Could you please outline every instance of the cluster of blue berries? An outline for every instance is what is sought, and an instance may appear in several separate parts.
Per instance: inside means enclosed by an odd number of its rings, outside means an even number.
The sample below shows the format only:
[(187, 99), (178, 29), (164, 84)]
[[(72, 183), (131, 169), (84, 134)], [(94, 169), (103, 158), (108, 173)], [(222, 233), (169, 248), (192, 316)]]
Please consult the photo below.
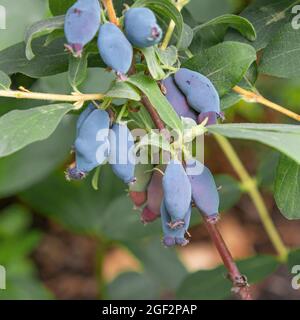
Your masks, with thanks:
[[(214, 179), (210, 171), (201, 163), (194, 159), (187, 160), (183, 163), (176, 160), (170, 160), (167, 165), (159, 165), (154, 168), (151, 164), (147, 165), (135, 164), (134, 139), (127, 125), (123, 123), (113, 123), (108, 111), (96, 108), (92, 102), (80, 115), (77, 122), (76, 140), (74, 144), (75, 161), (68, 169), (66, 175), (68, 179), (80, 180), (97, 167), (107, 162), (112, 166), (113, 172), (129, 186), (129, 194), (133, 202), (141, 211), (141, 219), (143, 223), (149, 223), (161, 217), (163, 231), (164, 235), (163, 242), (166, 246), (185, 245), (189, 242), (185, 237), (188, 229), (193, 205), (196, 205), (212, 222), (217, 219), (219, 211), (219, 196)], [(153, 12), (146, 8), (131, 8), (125, 12), (124, 23), (124, 32), (113, 23), (101, 23), (100, 18), (102, 10), (98, 0), (79, 0), (67, 11), (65, 23), (65, 34), (68, 42), (67, 47), (76, 56), (80, 56), (85, 45), (93, 39), (98, 32), (98, 45), (100, 56), (107, 66), (114, 70), (121, 80), (129, 70), (133, 59), (133, 47), (144, 48), (157, 44), (162, 39), (162, 31)], [(208, 78), (196, 72), (183, 68), (162, 81), (162, 87), (167, 99), (179, 116), (190, 118), (200, 123), (208, 117), (208, 124), (216, 123), (218, 117), (222, 116), (218, 93)]]
[(81, 114), (77, 122), (77, 137), (74, 145), (76, 160), (74, 164), (68, 170), (66, 174), (68, 179), (79, 180), (84, 178), (91, 170), (109, 161), (115, 174), (127, 184), (134, 183), (135, 179), (134, 173), (135, 169), (134, 152), (134, 139), (126, 124), (116, 123), (112, 125), (107, 111), (98, 109), (91, 103)]
[(197, 72), (185, 68), (181, 68), (179, 71), (162, 81), (163, 86), (166, 93), (166, 97), (177, 113), (181, 117), (191, 118), (201, 124), (207, 117), (207, 125), (218, 123), (216, 122), (219, 117), (223, 118), (223, 114), (220, 109), (220, 101), (218, 93), (211, 81), (203, 75)]
[(100, 55), (105, 64), (113, 70), (122, 78), (129, 70), (132, 63), (133, 55), (133, 46), (139, 48), (149, 47), (159, 43), (162, 37), (162, 31), (158, 24), (154, 14), (149, 8), (131, 8), (125, 12), (124, 27), (125, 35), (120, 28), (114, 24), (109, 22), (101, 24), (101, 7), (98, 0), (78, 0), (67, 12), (65, 20), (65, 35), (68, 42), (66, 46), (76, 57), (80, 56), (85, 45), (91, 41), (99, 30), (98, 37), (98, 47)]
[[(185, 236), (189, 227), (190, 219), (193, 205), (197, 206), (202, 212), (212, 223), (217, 221), (219, 213), (219, 196), (216, 184), (210, 170), (201, 163), (194, 159), (189, 159), (184, 165), (180, 162), (176, 160), (172, 160), (165, 166), (160, 165), (153, 170), (150, 176), (145, 179), (143, 177), (149, 168), (143, 166), (143, 170), (137, 176), (137, 183), (130, 187), (130, 194), (131, 198), (137, 207), (143, 207), (141, 217), (142, 223), (149, 223), (154, 221), (161, 216), (162, 226), (164, 235), (163, 242), (166, 247), (177, 245), (183, 246), (189, 243)], [(141, 186), (139, 182), (140, 177), (143, 181)]]

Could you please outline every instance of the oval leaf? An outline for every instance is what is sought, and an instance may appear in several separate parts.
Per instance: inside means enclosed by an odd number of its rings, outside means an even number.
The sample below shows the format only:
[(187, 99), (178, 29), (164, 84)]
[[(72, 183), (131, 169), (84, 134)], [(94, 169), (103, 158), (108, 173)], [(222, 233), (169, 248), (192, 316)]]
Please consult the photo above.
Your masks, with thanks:
[(30, 26), (26, 31), (25, 36), (25, 42), (26, 46), (25, 53), (28, 60), (29, 60), (33, 59), (35, 55), (33, 51), (32, 50), (31, 44), (33, 39), (40, 36), (47, 34), (57, 29), (62, 29), (64, 25), (65, 16), (58, 16), (56, 17), (55, 17), (39, 21)]
[(15, 110), (6, 114), (0, 118), (0, 130), (2, 134), (0, 142), (0, 158), (11, 154), (36, 141), (44, 140), (50, 136), (66, 113), (73, 109), (73, 105), (69, 104), (55, 104), (53, 105), (48, 105), (25, 110)]
[(254, 27), (250, 21), (243, 17), (231, 14), (227, 14), (220, 16), (213, 19), (205, 23), (194, 28), (194, 33), (196, 33), (200, 30), (205, 28), (209, 26), (221, 25), (225, 25), (234, 29), (235, 29), (240, 32), (243, 36), (247, 38), (248, 40), (253, 41), (256, 39), (256, 32), (254, 28)]
[(213, 82), (221, 96), (229, 92), (231, 88), (241, 81), (252, 63), (256, 60), (256, 54), (255, 50), (252, 46), (236, 42), (224, 42), (203, 51), (192, 58), (184, 62), (183, 66), (187, 68), (201, 73), (205, 75)]
[(300, 134), (300, 126), (294, 125), (268, 124), (249, 124), (244, 123), (242, 124), (233, 124), (213, 125), (207, 127), (208, 131), (222, 135), (231, 138), (237, 139), (252, 140), (260, 142), (276, 149), (293, 159), (298, 163), (300, 163), (300, 150), (299, 146)]
[(300, 201), (299, 203), (300, 195), (300, 165), (288, 157), (281, 155), (277, 169), (275, 181), (275, 191), (274, 195), (277, 205), (282, 213), (286, 218), (291, 220), (296, 219), (300, 219)]

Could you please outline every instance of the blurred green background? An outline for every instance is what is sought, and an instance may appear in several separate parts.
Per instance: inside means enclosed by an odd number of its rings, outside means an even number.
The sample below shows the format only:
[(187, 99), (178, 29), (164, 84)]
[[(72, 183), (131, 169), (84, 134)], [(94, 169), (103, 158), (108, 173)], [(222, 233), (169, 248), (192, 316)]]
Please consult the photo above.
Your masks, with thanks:
[[(108, 167), (102, 168), (98, 191), (92, 190), (90, 178), (82, 182), (65, 182), (64, 171), (71, 159), (70, 150), (74, 140), (76, 115), (67, 116), (52, 136), (45, 141), (35, 143), (9, 157), (0, 159), (0, 265), (5, 266), (7, 274), (7, 290), (0, 290), (0, 299), (67, 299), (110, 298), (115, 299), (194, 298), (227, 298), (230, 294), (230, 284), (224, 277), (224, 268), (212, 269), (220, 265), (220, 260), (196, 214), (194, 216), (191, 245), (179, 250), (165, 249), (161, 244), (160, 220), (151, 225), (143, 226), (127, 195), (126, 188), (111, 172)], [(208, 137), (206, 145), (206, 160), (221, 186), (222, 210), (225, 214), (220, 227), (236, 258), (245, 259), (258, 253), (274, 253), (263, 231), (253, 207), (238, 183), (231, 168), (212, 139)], [(300, 245), (299, 231), (299, 223), (286, 221), (279, 213), (272, 198), (272, 186), (278, 155), (269, 149), (250, 142), (235, 142), (234, 144), (250, 172), (255, 176), (263, 189), (266, 202), (287, 243), (293, 246)], [(27, 26), (50, 15), (46, 0), (2, 0), (0, 4), (7, 9), (7, 30), (0, 30), (0, 51), (22, 40)], [(200, 23), (225, 13), (238, 13), (251, 1), (235, 0), (193, 0), (182, 13), (194, 23)], [(257, 87), (265, 96), (299, 113), (300, 81), (291, 81), (265, 77), (258, 79)], [(290, 122), (289, 120), (261, 106), (240, 101), (226, 112), (227, 122)], [(295, 298), (298, 293), (290, 288), (288, 270), (280, 268), (270, 279), (255, 287), (255, 298)], [(33, 91), (67, 93), (72, 92), (65, 73), (37, 80), (18, 74), (13, 76), (14, 87), (22, 85)], [(241, 263), (241, 269), (249, 274), (250, 282), (258, 282), (273, 273), (278, 268), (274, 260), (264, 256), (251, 265), (251, 259)], [(104, 69), (89, 69), (88, 79), (80, 89), (84, 92), (104, 92), (114, 78)], [(20, 101), (0, 98), (0, 115), (12, 109), (26, 109), (40, 103), (29, 101)], [(188, 273), (198, 271), (199, 282), (189, 280)], [(277, 291), (272, 289), (277, 280), (282, 285)], [(260, 271), (252, 275), (253, 269)]]

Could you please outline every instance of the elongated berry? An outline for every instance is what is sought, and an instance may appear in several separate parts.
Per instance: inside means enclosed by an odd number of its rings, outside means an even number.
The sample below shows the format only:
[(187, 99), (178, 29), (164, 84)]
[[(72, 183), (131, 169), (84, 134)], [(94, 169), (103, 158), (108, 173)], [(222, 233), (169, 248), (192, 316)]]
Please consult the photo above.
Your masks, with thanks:
[(189, 105), (201, 114), (199, 121), (204, 120), (206, 116), (209, 118), (209, 124), (213, 123), (217, 117), (221, 116), (220, 105), (220, 101), (218, 93), (211, 81), (206, 77), (199, 73), (185, 68), (181, 68), (174, 76), (175, 81), (177, 85), (180, 89), (185, 95), (187, 99)]
[(177, 86), (172, 75), (162, 81), (162, 83), (166, 90), (166, 94), (165, 96), (176, 112), (180, 117), (185, 117), (190, 118), (196, 121), (197, 120), (197, 116), (196, 114), (189, 106), (186, 98)]
[(65, 21), (64, 29), (66, 38), (68, 42), (67, 48), (71, 50), (75, 56), (80, 56), (82, 52), (84, 46), (93, 39), (99, 29), (100, 23), (101, 8), (98, 0), (78, 0), (73, 6), (69, 8), (66, 14)]
[(191, 185), (188, 177), (181, 163), (175, 160), (171, 160), (167, 166), (163, 180), (164, 199), (167, 210), (170, 215), (172, 228), (178, 228), (182, 227), (185, 214), (186, 214), (191, 203)]
[(110, 119), (108, 113), (103, 110), (95, 109), (87, 115), (88, 111), (81, 117), (79, 117), (77, 125), (77, 137), (74, 145), (76, 157), (76, 165), (68, 170), (67, 176), (71, 179), (80, 179), (86, 176), (87, 173), (103, 163), (108, 157), (110, 148), (108, 136), (109, 132)]
[(162, 227), (164, 236), (163, 238), (163, 242), (165, 246), (170, 247), (176, 245), (184, 246), (188, 244), (189, 241), (185, 238), (185, 234), (189, 226), (191, 214), (191, 206), (189, 206), (188, 210), (185, 215), (184, 218), (183, 223), (184, 221), (183, 227), (179, 229), (174, 229), (170, 226), (172, 222), (171, 221), (171, 217), (167, 210), (166, 205), (164, 199), (161, 204), (161, 215)]
[[(191, 183), (192, 189), (192, 197), (195, 204), (206, 216), (212, 219), (217, 219), (219, 212), (219, 196), (217, 188), (213, 176), (208, 168), (196, 160), (190, 160), (186, 162), (188, 176)], [(196, 166), (201, 169), (200, 172), (194, 172), (190, 170)]]
[(123, 75), (127, 73), (131, 65), (133, 57), (133, 50), (132, 46), (127, 39), (121, 30), (117, 26), (112, 23), (105, 23), (100, 27), (98, 39), (98, 46), (100, 55), (105, 64), (112, 69), (117, 72), (118, 75)]
[(126, 125), (117, 123), (112, 126), (109, 137), (110, 142), (111, 150), (109, 161), (112, 167), (114, 173), (127, 184), (136, 182), (135, 174), (135, 164), (134, 143), (134, 139), (130, 131)]
[(160, 27), (157, 22), (155, 15), (150, 9), (146, 8), (132, 8), (127, 10), (125, 14), (125, 19), (124, 23), (125, 27), (125, 33), (129, 41), (135, 46), (141, 48), (149, 47), (159, 43), (162, 37), (162, 31)]
[(77, 131), (77, 136), (82, 125), (86, 119), (96, 108), (94, 105), (95, 104), (90, 103), (83, 112), (82, 111), (77, 121), (76, 125)]

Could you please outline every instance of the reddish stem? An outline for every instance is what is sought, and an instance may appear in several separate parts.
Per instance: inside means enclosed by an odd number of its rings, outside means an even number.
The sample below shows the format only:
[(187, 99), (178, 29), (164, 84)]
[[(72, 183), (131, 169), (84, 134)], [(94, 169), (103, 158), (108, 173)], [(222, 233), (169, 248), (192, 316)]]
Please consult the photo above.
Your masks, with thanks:
[(252, 300), (249, 290), (249, 285), (248, 285), (246, 277), (241, 274), (228, 248), (215, 223), (210, 222), (208, 218), (203, 216), (203, 220), (206, 228), (220, 255), (223, 261), (224, 265), (228, 271), (228, 275), (233, 284), (233, 289), (232, 287), (233, 292), (237, 294), (244, 300)]

